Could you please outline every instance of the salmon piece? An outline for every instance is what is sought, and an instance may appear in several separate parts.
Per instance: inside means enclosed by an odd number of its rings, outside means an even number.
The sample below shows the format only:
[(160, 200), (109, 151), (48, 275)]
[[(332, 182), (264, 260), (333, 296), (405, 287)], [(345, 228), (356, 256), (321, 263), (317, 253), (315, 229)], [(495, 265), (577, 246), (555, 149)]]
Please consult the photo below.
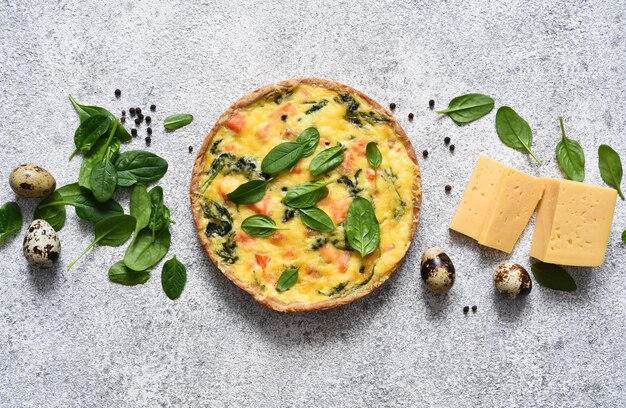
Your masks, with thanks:
[(366, 147), (368, 143), (368, 141), (362, 138), (357, 138), (352, 144), (350, 148), (357, 156), (365, 156), (366, 154)]
[(340, 166), (339, 165), (339, 170), (343, 172), (344, 173), (351, 173), (354, 165), (354, 156), (351, 150), (349, 149), (344, 152), (344, 159)]
[(272, 241), (278, 243), (284, 239), (284, 234), (279, 231), (274, 232), (269, 238)]
[(316, 278), (321, 276), (321, 273), (316, 269), (307, 265), (304, 268), (304, 272), (308, 275), (315, 277), (317, 277)]
[(386, 246), (385, 245), (384, 251), (389, 251), (395, 249), (395, 244), (390, 244)]
[(242, 130), (246, 123), (246, 117), (244, 113), (238, 112), (233, 115), (225, 122), (225, 126), (231, 130), (236, 133), (238, 133)]
[(285, 259), (295, 259), (297, 255), (297, 252), (295, 248), (296, 247), (290, 246), (287, 250), (282, 253), (282, 257)]
[(256, 253), (255, 256), (256, 262), (264, 269), (264, 271), (271, 259), (271, 257), (267, 254), (260, 253)]
[(330, 244), (326, 244), (320, 248), (320, 252), (321, 256), (326, 262), (334, 264), (340, 272), (345, 272), (347, 269), (348, 262), (350, 258), (350, 252), (348, 251), (339, 250)]
[(236, 145), (234, 144), (226, 144), (224, 145), (223, 146), (223, 150), (226, 151), (231, 152), (235, 152), (238, 150)]
[(270, 139), (272, 130), (272, 124), (268, 123), (266, 124), (256, 131), (256, 136), (261, 140), (265, 142), (266, 142)]
[(234, 237), (235, 241), (236, 241), (246, 248), (250, 248), (254, 243), (256, 240), (256, 238), (248, 234), (244, 231), (240, 229), (241, 230), (238, 230)]
[(270, 118), (274, 120), (280, 120), (282, 115), (290, 115), (296, 113), (296, 108), (293, 103), (289, 102), (281, 106), (270, 114)]
[(262, 214), (269, 216), (272, 214), (270, 206), (270, 198), (269, 194), (266, 194), (261, 200), (256, 203), (250, 204), (248, 206), (250, 209), (257, 213)]
[(351, 199), (346, 197), (342, 199), (331, 202), (331, 213), (333, 220), (337, 223), (343, 222), (346, 218), (349, 207), (351, 203)]
[(370, 181), (374, 181), (376, 177), (376, 173), (378, 173), (372, 168), (367, 168), (365, 174), (366, 172), (366, 176)]
[(235, 178), (229, 177), (224, 177), (219, 181), (218, 186), (218, 191), (222, 196), (225, 201), (228, 200), (227, 195), (235, 190), (239, 186), (239, 182)]
[(327, 196), (320, 200), (318, 202), (319, 205), (327, 206), (332, 204), (333, 200), (330, 193)]

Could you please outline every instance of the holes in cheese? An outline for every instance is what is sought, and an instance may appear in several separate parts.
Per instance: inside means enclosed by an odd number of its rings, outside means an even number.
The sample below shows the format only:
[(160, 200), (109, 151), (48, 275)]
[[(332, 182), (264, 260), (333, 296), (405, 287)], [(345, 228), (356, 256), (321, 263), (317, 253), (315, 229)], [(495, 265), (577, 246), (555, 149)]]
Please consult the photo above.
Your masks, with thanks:
[(542, 195), (543, 187), (541, 180), (516, 170), (486, 156), (480, 156), (450, 226), (454, 230), (477, 240), (480, 244), (506, 252), (510, 253), (527, 225)]
[(608, 242), (616, 201), (617, 193), (614, 189), (596, 186), (573, 181), (547, 178), (542, 180), (545, 186), (544, 194), (538, 209), (535, 229), (531, 247), (531, 256), (545, 262), (562, 265), (577, 266), (598, 266), (603, 263)]

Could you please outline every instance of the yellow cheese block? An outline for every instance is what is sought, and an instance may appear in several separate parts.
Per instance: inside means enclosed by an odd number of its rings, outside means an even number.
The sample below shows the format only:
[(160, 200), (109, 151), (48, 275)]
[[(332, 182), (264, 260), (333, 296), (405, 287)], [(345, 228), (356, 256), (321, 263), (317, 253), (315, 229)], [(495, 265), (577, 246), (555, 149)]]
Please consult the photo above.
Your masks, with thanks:
[(543, 185), (540, 179), (514, 169), (486, 156), (480, 156), (462, 198), (461, 202), (451, 223), (450, 228), (473, 238), (483, 245), (510, 253), (527, 225), (542, 195)]
[(603, 263), (608, 242), (617, 196), (616, 190), (567, 180), (553, 179), (543, 179), (545, 187), (543, 198), (540, 203), (537, 215), (536, 225), (531, 248), (531, 256), (545, 262), (562, 265), (579, 266), (598, 266)]

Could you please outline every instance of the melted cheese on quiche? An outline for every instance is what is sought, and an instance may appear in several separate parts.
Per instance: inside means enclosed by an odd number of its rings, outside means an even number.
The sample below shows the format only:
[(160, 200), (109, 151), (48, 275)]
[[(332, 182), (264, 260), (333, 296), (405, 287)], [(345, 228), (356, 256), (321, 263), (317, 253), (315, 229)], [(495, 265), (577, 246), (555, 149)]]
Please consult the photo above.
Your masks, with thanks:
[[(319, 86), (302, 84), (279, 95), (272, 95), (235, 112), (215, 135), (204, 159), (204, 171), (199, 180), (200, 192), (199, 203), (205, 210), (204, 227), (220, 267), (228, 268), (242, 281), (258, 286), (265, 295), (287, 304), (297, 302), (309, 304), (344, 296), (373, 284), (401, 260), (409, 246), (413, 211), (412, 189), (418, 170), (409, 157), (406, 146), (395, 133), (386, 116), (355, 94), (344, 94)], [(282, 202), (288, 189), (298, 184), (315, 179), (309, 171), (309, 163), (320, 151), (338, 144), (345, 146), (345, 157), (341, 166), (327, 174), (329, 195), (316, 204), (333, 219), (335, 230), (329, 233), (313, 231), (303, 224), (296, 212)], [(295, 166), (280, 173), (269, 184), (263, 200), (251, 205), (236, 205), (225, 197), (240, 185), (253, 179), (261, 179), (260, 164), (265, 155), (275, 146), (285, 141), (295, 141), (301, 131), (310, 127), (318, 128), (321, 140), (314, 154), (300, 160)], [(380, 224), (380, 244), (377, 250), (364, 258), (347, 244), (344, 225), (347, 210), (356, 195), (369, 199), (375, 207), (376, 216)], [(241, 231), (241, 221), (258, 212), (270, 216), (281, 230), (266, 238), (256, 238)], [(291, 266), (299, 266), (298, 281), (289, 289), (280, 293), (275, 287), (283, 271)], [(383, 158), (382, 164), (376, 173), (368, 163), (365, 153), (367, 142), (377, 142)]]

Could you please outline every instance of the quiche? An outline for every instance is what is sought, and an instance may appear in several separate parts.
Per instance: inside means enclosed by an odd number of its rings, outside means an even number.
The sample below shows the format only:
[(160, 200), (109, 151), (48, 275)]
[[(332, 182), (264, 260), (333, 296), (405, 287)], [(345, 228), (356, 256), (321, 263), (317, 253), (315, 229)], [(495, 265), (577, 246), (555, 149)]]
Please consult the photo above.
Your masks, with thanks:
[(421, 177), (414, 149), (403, 130), (391, 113), (362, 93), (340, 83), (316, 78), (288, 80), (260, 88), (236, 102), (217, 120), (198, 152), (193, 169), (190, 191), (192, 210), (198, 236), (209, 257), (228, 278), (263, 304), (273, 309), (286, 312), (319, 310), (346, 304), (370, 293), (388, 279), (404, 258), (416, 229), (421, 206)]

